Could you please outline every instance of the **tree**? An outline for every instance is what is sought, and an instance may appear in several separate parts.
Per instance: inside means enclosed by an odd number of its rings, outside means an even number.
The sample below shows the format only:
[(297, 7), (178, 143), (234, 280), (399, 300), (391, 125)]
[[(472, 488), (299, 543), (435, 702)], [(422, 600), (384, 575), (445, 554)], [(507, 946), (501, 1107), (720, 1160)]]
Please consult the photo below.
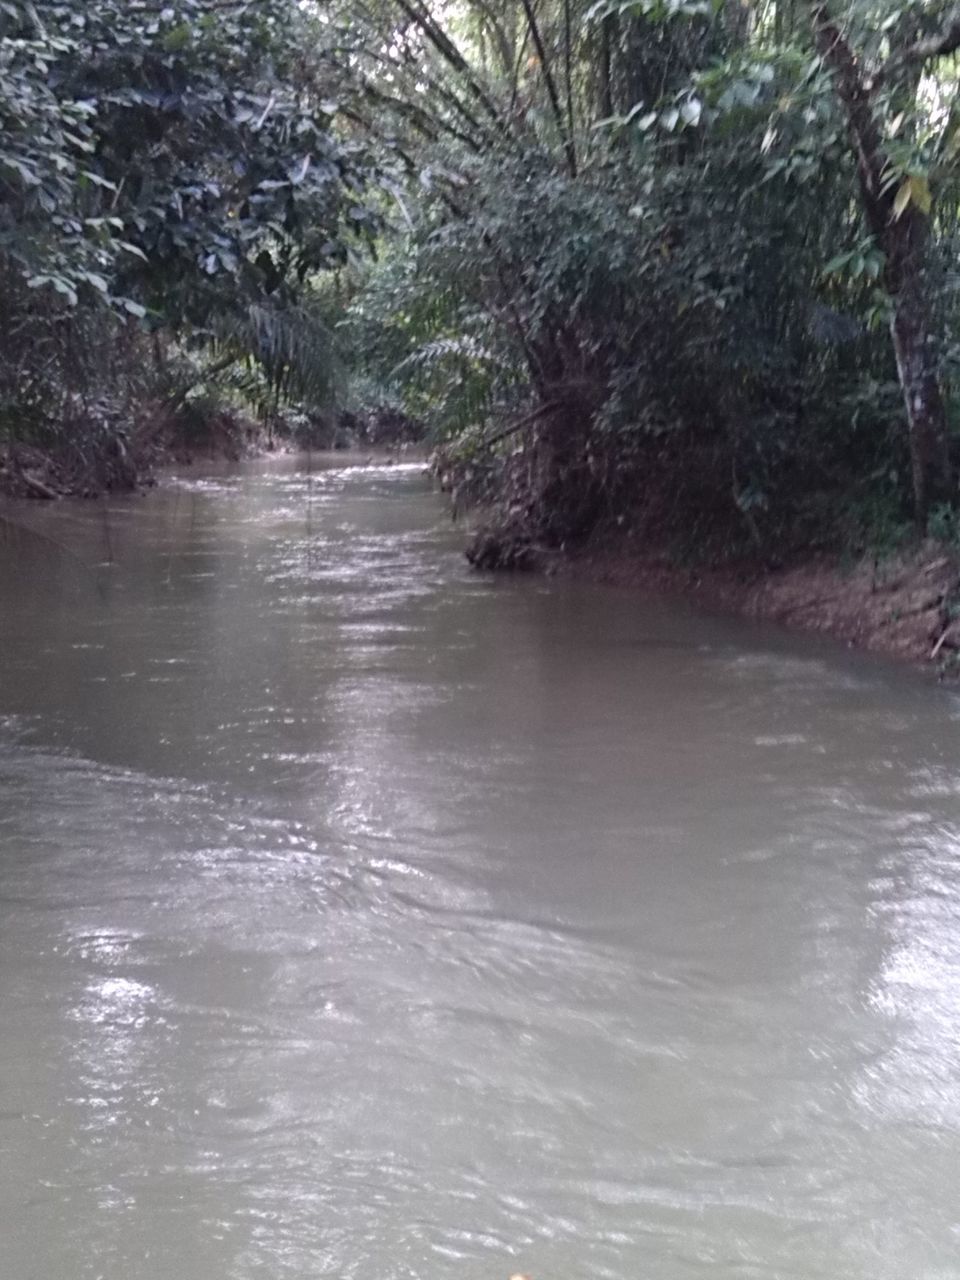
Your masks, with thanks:
[[(229, 348), (261, 362), (276, 386), (288, 376), (291, 359), (312, 355), (319, 366), (329, 348), (306, 323), (302, 301), (312, 275), (337, 268), (377, 231), (377, 171), (364, 147), (336, 135), (335, 106), (316, 79), (304, 77), (297, 10), (284, 0), (92, 0), (81, 7), (61, 0), (4, 0), (0, 9), (0, 255), (10, 321), (2, 330), (11, 418), (29, 383), (33, 401), (62, 416), (62, 397), (77, 390), (77, 373), (97, 374), (75, 355), (85, 347), (86, 317), (98, 308), (111, 309), (129, 325), (142, 320), (151, 333)], [(41, 352), (46, 387), (30, 374), (32, 352)]]
[[(342, 78), (352, 121), (397, 157), (397, 180), (420, 177), (407, 202), (432, 230), (416, 244), (432, 265), (460, 245), (461, 316), (445, 310), (444, 331), (424, 335), (424, 351), (450, 353), (461, 337), (489, 352), (511, 334), (510, 386), (526, 381), (536, 404), (535, 427), (522, 434), (544, 505), (557, 509), (564, 472), (574, 509), (595, 483), (599, 453), (637, 447), (636, 421), (684, 423), (676, 433), (689, 461), (702, 454), (734, 477), (730, 492), (754, 543), (768, 512), (791, 505), (802, 484), (823, 485), (829, 470), (859, 491), (878, 473), (896, 487), (902, 471), (886, 389), (891, 371), (901, 384), (914, 516), (922, 529), (933, 506), (955, 501), (941, 373), (950, 300), (936, 260), (952, 231), (945, 185), (960, 135), (954, 76), (930, 77), (929, 66), (958, 47), (960, 19), (928, 7), (845, 0), (839, 22), (817, 3), (806, 26), (800, 10), (770, 1), (751, 10), (733, 0), (601, 0), (586, 11), (560, 1), (470, 0), (457, 18), (421, 0), (343, 1), (339, 21), (326, 29), (326, 53)], [(667, 367), (681, 384), (709, 386), (706, 405), (696, 412), (662, 374)], [(608, 291), (604, 314), (590, 315), (585, 305), (595, 269)], [(890, 355), (873, 334), (883, 288), (893, 341)], [(876, 422), (876, 445), (861, 430), (867, 414)], [(851, 175), (857, 174), (859, 201), (850, 203)], [(423, 377), (422, 360), (398, 365)], [(662, 429), (649, 447), (663, 456)], [(499, 380), (486, 365), (494, 401)], [(661, 353), (654, 369), (640, 352)], [(603, 464), (604, 487), (617, 467)]]
[(916, 38), (918, 11), (896, 10), (888, 17), (889, 49), (884, 61), (873, 62), (857, 55), (839, 23), (833, 19), (824, 3), (810, 9), (816, 48), (833, 77), (834, 88), (845, 115), (856, 158), (859, 194), (866, 225), (884, 256), (883, 280), (892, 303), (891, 331), (908, 422), (915, 517), (920, 528), (925, 530), (932, 503), (954, 502), (955, 486), (948, 446), (946, 414), (939, 376), (929, 284), (926, 274), (937, 166), (947, 155), (956, 137), (956, 100), (945, 113), (941, 129), (926, 141), (926, 151), (935, 160), (926, 173), (916, 162), (909, 169), (896, 156), (887, 140), (897, 132), (891, 122), (912, 116), (908, 126), (916, 137), (920, 76), (925, 65), (960, 48), (960, 14), (953, 10), (938, 33)]

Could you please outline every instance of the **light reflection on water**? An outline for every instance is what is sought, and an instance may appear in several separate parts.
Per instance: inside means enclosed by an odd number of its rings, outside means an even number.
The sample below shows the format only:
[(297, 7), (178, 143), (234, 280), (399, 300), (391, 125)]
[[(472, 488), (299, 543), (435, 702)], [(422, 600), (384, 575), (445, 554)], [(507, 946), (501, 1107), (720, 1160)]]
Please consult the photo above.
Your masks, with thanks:
[(416, 468), (363, 468), (315, 459), (187, 478), (144, 499), (23, 514), (98, 569), (80, 572), (39, 540), (0, 565), (0, 1276), (5, 1280), (244, 1280), (248, 1277), (597, 1276), (618, 1280), (772, 1276), (889, 1279), (960, 1276), (960, 780), (957, 699), (910, 676), (833, 650), (580, 584), (471, 577), (439, 503)]

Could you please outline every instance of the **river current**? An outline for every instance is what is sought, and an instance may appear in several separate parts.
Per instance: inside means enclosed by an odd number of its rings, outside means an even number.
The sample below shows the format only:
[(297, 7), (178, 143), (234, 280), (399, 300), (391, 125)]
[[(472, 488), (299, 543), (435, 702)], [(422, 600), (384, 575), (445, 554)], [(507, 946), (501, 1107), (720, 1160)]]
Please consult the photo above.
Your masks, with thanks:
[(354, 467), (342, 458), (282, 459), (172, 479), (147, 497), (23, 508), (0, 544), (0, 1280), (503, 1280), (521, 1270), (537, 1280), (954, 1280), (960, 1276), (960, 699), (918, 676), (835, 648), (589, 583), (471, 574), (443, 504), (418, 467)]

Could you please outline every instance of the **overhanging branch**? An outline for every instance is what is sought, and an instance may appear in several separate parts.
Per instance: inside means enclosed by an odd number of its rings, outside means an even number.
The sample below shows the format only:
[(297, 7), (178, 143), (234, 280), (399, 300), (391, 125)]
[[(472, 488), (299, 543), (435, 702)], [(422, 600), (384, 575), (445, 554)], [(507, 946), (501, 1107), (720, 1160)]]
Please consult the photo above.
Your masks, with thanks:
[(960, 6), (951, 12), (945, 25), (938, 33), (919, 40), (901, 50), (894, 51), (871, 80), (871, 85), (875, 88), (907, 66), (928, 61), (934, 58), (947, 56), (960, 50)]

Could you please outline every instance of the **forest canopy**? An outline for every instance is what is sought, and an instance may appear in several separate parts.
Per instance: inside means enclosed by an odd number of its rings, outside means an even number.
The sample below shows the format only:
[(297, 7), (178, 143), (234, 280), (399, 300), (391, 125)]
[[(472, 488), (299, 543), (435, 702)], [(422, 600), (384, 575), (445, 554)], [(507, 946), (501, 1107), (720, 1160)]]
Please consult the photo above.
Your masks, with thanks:
[(957, 271), (960, 10), (938, 3), (699, 0), (332, 0), (178, 0), (93, 0), (88, 4), (0, 3), (0, 264), (7, 303), (0, 325), (0, 431), (70, 442), (156, 418), (155, 407), (226, 395), (265, 412), (357, 413), (385, 407), (423, 422), (467, 487), (498, 499), (504, 540), (566, 546), (623, 523), (703, 551), (877, 541), (917, 528), (952, 533), (956, 493)]

